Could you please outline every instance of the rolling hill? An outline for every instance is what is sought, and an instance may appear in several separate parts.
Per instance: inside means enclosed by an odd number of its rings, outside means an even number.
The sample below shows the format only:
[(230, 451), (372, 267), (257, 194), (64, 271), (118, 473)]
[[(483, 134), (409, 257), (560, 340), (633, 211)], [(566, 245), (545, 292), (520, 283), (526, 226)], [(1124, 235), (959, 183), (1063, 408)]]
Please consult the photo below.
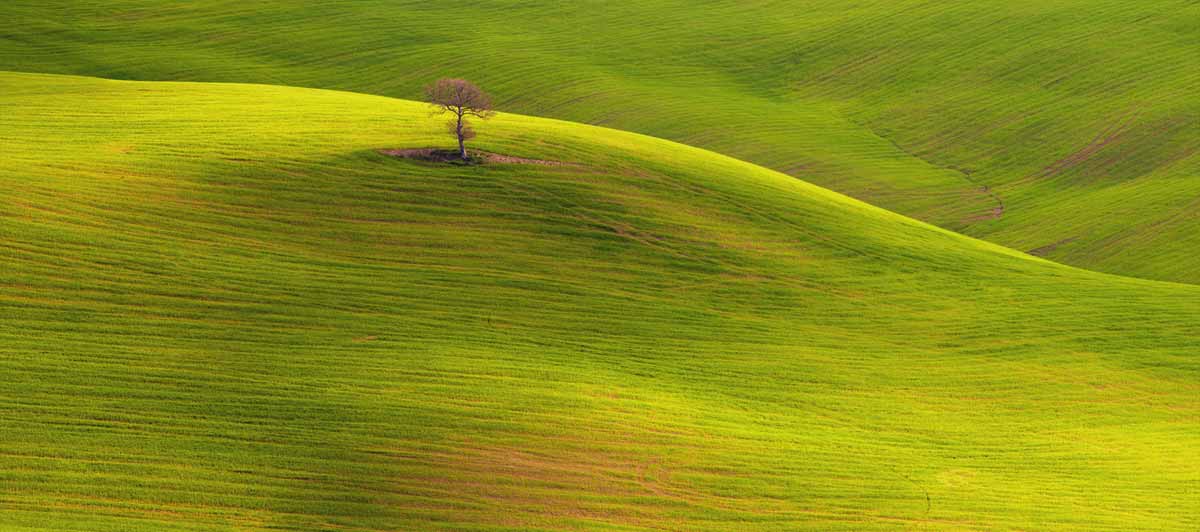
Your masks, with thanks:
[(504, 109), (652, 134), (761, 164), (909, 216), (1068, 264), (1100, 271), (1160, 280), (1200, 283), (1200, 222), (1196, 215), (1200, 193), (1200, 4), (1187, 0), (1087, 0), (938, 2), (906, 0), (760, 2), (652, 0), (616, 5), (610, 2), (487, 1), (445, 5), (426, 2), (364, 1), (333, 3), (207, 0), (168, 5), (152, 0), (44, 2), (17, 0), (0, 4), (0, 19), (10, 22), (0, 36), (0, 69), (133, 79), (249, 82), (318, 87), (415, 99), (425, 83), (444, 75), (468, 77), (499, 96)]
[(688, 146), (627, 132), (509, 114), (483, 125), (476, 147), (523, 158), (521, 164), (441, 165), (385, 156), (380, 149), (446, 145), (439, 123), (418, 103), (362, 94), (262, 85), (115, 81), (56, 75), (0, 73), (0, 417), (0, 528), (7, 530), (1121, 530), (1195, 530), (1200, 480), (1199, 286), (1120, 277), (1059, 265), (897, 215), (765, 168)]

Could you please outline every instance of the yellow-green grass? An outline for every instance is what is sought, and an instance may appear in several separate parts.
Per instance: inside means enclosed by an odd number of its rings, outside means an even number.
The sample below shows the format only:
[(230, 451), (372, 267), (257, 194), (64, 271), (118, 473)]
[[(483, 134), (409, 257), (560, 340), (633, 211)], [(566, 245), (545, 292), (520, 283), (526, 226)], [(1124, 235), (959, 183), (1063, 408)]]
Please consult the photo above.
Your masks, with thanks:
[(421, 104), (373, 96), (272, 86), (129, 82), (13, 73), (0, 75), (0, 517), (2, 530), (1195, 530), (1200, 476), (1199, 287), (1118, 277), (1066, 267), (917, 222), (766, 169), (687, 146), (613, 130), (506, 114), (482, 126), (476, 147), (569, 165), (434, 165), (380, 155), (376, 149), (451, 144)]
[(461, 3), (384, 1), (328, 2), (206, 0), (166, 5), (156, 0), (120, 0), (55, 2), (17, 0), (0, 3), (0, 69), (152, 80), (236, 81), (308, 86), (417, 98), (423, 85), (440, 76), (466, 76), (496, 94), (505, 110), (605, 125), (676, 140), (770, 167), (910, 216), (1069, 264), (1147, 278), (1200, 283), (1200, 218), (1196, 218), (1200, 186), (1200, 5), (1188, 0), (977, 0), (957, 2), (902, 0), (768, 2), (653, 0), (635, 2), (485, 1)]

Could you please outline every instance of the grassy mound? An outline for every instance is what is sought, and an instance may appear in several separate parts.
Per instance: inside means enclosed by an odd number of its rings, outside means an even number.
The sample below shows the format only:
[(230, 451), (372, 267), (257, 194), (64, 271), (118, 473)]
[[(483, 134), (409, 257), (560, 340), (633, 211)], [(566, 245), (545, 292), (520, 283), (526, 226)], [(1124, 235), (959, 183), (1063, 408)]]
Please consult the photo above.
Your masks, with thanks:
[(1126, 279), (1057, 265), (926, 225), (744, 162), (637, 134), (505, 114), (481, 127), (478, 149), (518, 158), (571, 164), (438, 165), (382, 155), (378, 150), (445, 145), (440, 126), (419, 104), (371, 96), (270, 86), (120, 82), (42, 75), (0, 74), (0, 369), (0, 527), (9, 530), (839, 530), (1187, 530), (1195, 524), (1199, 400), (1195, 339), (1200, 336), (1200, 287)]
[(815, 1), (747, 6), (744, 2), (651, 0), (624, 6), (587, 7), (564, 2), (472, 2), (449, 6), (415, 2), (326, 3), (201, 1), (169, 6), (150, 0), (71, 1), (67, 3), (11, 1), (0, 4), (0, 19), (11, 22), (0, 42), (0, 69), (139, 79), (254, 82), (320, 87), (416, 98), (424, 84), (441, 75), (465, 76), (496, 93), (505, 110), (599, 124), (676, 140), (770, 167), (910, 216), (1062, 262), (1109, 272), (1165, 280), (1200, 282), (1200, 223), (1194, 214), (1200, 194), (1200, 100), (1194, 96), (1200, 73), (1196, 34), (1200, 5), (1186, 0), (1058, 0), (1020, 4), (993, 0), (947, 3), (921, 0)]

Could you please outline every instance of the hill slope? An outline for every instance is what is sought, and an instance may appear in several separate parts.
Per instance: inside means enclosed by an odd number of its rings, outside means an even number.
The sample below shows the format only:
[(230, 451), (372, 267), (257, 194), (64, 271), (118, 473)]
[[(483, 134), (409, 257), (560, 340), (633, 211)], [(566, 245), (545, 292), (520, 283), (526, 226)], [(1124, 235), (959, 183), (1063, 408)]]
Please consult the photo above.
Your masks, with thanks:
[(1186, 0), (1059, 0), (1031, 3), (985, 0), (952, 3), (909, 0), (762, 2), (651, 0), (624, 6), (553, 2), (474, 2), (449, 6), (418, 2), (375, 1), (328, 3), (200, 1), (167, 7), (152, 0), (17, 2), (0, 4), (0, 19), (12, 22), (0, 38), (0, 69), (80, 74), (132, 79), (258, 82), (331, 88), (415, 98), (424, 84), (441, 75), (466, 76), (498, 94), (506, 110), (600, 124), (681, 141), (777, 169), (901, 213), (1069, 264), (1147, 278), (1200, 283), (1200, 223), (1195, 215), (1200, 194), (1200, 41), (1197, 34), (1200, 5)]
[(269, 86), (126, 82), (7, 73), (0, 81), (0, 361), (0, 527), (9, 530), (837, 530), (1189, 530), (1196, 526), (1200, 399), (1194, 341), (1200, 334), (1200, 288), (1108, 276), (1035, 259), (886, 212), (771, 171), (704, 151), (634, 134), (505, 114), (482, 128), (481, 148), (563, 164), (430, 165), (381, 155), (375, 150), (445, 142), (421, 105), (378, 97)]

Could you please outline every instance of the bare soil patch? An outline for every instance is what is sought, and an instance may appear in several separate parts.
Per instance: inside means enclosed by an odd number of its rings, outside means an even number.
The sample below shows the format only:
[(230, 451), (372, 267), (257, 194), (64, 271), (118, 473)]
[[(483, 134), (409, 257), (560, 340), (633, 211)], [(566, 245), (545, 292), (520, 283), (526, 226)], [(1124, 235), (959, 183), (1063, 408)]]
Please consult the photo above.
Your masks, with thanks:
[(379, 150), (380, 153), (395, 157), (438, 163), (471, 165), (488, 163), (507, 164), (520, 164), (550, 166), (579, 166), (578, 164), (560, 161), (525, 158), (476, 150), (468, 150), (468, 160), (463, 160), (457, 151), (433, 148), (407, 148), (405, 149), (385, 149)]

